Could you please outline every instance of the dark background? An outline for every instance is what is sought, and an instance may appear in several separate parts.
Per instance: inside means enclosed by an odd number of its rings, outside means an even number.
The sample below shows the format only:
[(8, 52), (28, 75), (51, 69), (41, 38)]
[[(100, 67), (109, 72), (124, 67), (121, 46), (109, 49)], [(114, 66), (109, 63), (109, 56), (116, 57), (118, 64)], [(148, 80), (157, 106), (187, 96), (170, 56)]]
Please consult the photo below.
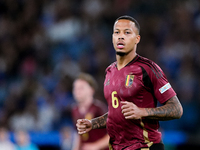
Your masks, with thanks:
[(99, 87), (95, 97), (106, 103), (103, 94), (103, 84), (106, 67), (115, 60), (115, 52), (112, 46), (112, 29), (115, 19), (122, 15), (129, 15), (135, 18), (140, 23), (141, 29), (141, 41), (138, 46), (137, 53), (154, 61), (163, 69), (169, 81), (176, 92), (183, 106), (184, 113), (181, 119), (177, 120), (162, 122), (160, 130), (163, 132), (163, 140), (166, 145), (166, 149), (174, 150), (193, 149), (199, 149), (200, 145), (200, 128), (199, 124), (200, 112), (200, 104), (200, 0), (105, 0), (33, 0), (0, 0), (0, 121), (1, 125), (6, 126), (11, 134), (22, 127), (29, 132), (33, 143), (37, 144), (41, 149), (59, 149), (59, 139), (57, 135), (55, 145), (39, 136), (35, 139), (30, 132), (41, 134), (54, 131), (58, 134), (63, 126), (72, 126), (70, 115), (70, 105), (74, 102), (71, 91), (73, 78), (81, 71), (92, 74), (98, 82)]

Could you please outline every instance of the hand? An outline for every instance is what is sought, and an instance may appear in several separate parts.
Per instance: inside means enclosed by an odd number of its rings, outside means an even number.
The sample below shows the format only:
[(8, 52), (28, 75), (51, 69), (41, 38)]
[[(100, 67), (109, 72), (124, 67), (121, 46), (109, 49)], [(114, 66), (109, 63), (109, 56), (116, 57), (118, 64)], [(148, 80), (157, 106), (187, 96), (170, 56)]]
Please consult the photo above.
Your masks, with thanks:
[(123, 115), (125, 116), (125, 119), (141, 119), (143, 116), (144, 111), (143, 110), (145, 109), (137, 107), (134, 103), (125, 101), (121, 101), (122, 107), (121, 107)]
[(86, 119), (78, 119), (76, 125), (78, 132), (78, 134), (83, 134), (89, 132), (92, 128), (92, 124), (90, 120)]
[(86, 143), (82, 145), (82, 150), (99, 150), (98, 146), (96, 145), (98, 144), (92, 143)]

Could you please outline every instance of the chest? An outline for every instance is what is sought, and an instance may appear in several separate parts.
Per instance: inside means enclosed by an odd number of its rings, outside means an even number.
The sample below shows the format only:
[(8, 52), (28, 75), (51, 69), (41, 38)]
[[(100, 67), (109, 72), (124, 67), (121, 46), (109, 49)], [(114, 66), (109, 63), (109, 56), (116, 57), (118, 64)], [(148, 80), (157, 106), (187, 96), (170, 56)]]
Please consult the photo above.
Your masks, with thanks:
[(134, 102), (138, 101), (142, 95), (144, 88), (142, 77), (143, 77), (142, 71), (140, 67), (126, 67), (118, 71), (118, 70), (114, 68), (111, 70), (107, 72), (104, 84), (104, 92), (105, 98), (109, 101), (115, 97), (121, 101), (125, 101), (123, 100)]

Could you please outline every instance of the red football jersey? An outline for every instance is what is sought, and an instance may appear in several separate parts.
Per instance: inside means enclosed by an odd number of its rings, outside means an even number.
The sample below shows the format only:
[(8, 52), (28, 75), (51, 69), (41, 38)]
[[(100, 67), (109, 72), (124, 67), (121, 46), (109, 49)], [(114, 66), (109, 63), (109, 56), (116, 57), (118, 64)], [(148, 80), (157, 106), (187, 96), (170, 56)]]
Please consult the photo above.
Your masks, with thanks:
[(139, 107), (144, 108), (155, 108), (158, 100), (162, 104), (168, 100), (172, 97), (176, 95), (175, 91), (173, 90), (171, 86), (168, 82), (165, 75), (159, 66), (150, 60), (141, 56), (137, 55), (130, 63), (120, 70), (118, 70), (116, 66), (116, 62), (110, 65), (106, 70), (106, 77), (104, 83), (104, 94), (108, 104), (108, 108), (107, 131), (110, 136), (110, 143), (114, 150), (120, 150), (123, 148), (127, 150), (132, 150), (144, 147), (150, 147), (154, 143), (159, 143), (161, 140), (161, 134), (158, 130), (159, 126), (159, 122), (155, 120), (147, 119), (144, 118), (136, 120), (132, 119), (132, 120), (125, 119), (121, 109), (121, 101), (127, 101), (132, 102)]
[[(102, 102), (98, 100), (94, 100), (93, 104), (90, 106), (87, 112), (88, 113), (82, 114), (80, 113), (77, 105), (74, 105), (72, 109), (72, 115), (74, 122), (75, 125), (78, 119), (87, 119), (91, 120), (92, 119), (100, 116), (106, 113), (107, 111), (107, 106)], [(107, 133), (106, 129), (94, 129), (89, 132), (82, 135), (81, 136), (81, 143), (85, 143), (94, 142), (105, 136)], [(108, 150), (108, 149), (109, 148), (105, 149)]]

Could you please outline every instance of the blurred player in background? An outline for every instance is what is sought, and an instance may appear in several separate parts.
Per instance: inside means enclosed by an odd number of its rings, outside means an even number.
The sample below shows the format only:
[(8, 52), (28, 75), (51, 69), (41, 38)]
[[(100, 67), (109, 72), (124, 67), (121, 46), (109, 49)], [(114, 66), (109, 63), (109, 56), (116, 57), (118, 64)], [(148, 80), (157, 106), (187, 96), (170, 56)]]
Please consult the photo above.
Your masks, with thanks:
[(16, 149), (14, 150), (39, 150), (38, 146), (31, 142), (31, 140), (28, 132), (23, 130), (19, 130), (15, 132), (15, 133)]
[(76, 145), (76, 140), (77, 136), (79, 136), (75, 131), (74, 133), (74, 129), (73, 129), (69, 126), (63, 126), (60, 130), (60, 150), (73, 150)]
[[(81, 73), (75, 80), (73, 84), (73, 94), (75, 101), (76, 99), (76, 104), (74, 107), (73, 105), (72, 114), (75, 125), (78, 118), (87, 119), (91, 120), (92, 118), (97, 117), (104, 114), (107, 110), (107, 106), (102, 102), (96, 99), (94, 99), (95, 90), (97, 89), (97, 84), (94, 78), (90, 75), (85, 73)], [(79, 136), (77, 140), (79, 144), (78, 143), (75, 149), (78, 150), (103, 150), (108, 149), (109, 137), (107, 133), (106, 129), (97, 129), (87, 133), (83, 134)]]
[[(164, 150), (164, 145), (161, 139), (161, 134), (158, 130), (160, 120), (164, 121), (165, 120), (177, 119), (182, 116), (183, 110), (181, 105), (174, 91), (160, 67), (152, 61), (137, 54), (136, 51), (137, 45), (140, 41), (140, 27), (137, 21), (133, 18), (129, 16), (121, 16), (114, 22), (113, 37), (113, 43), (116, 53), (116, 62), (112, 63), (106, 70), (106, 75), (104, 85), (104, 95), (108, 103), (108, 113), (92, 120), (82, 119), (77, 120), (77, 128), (79, 134), (87, 133), (92, 129), (107, 127), (107, 130), (110, 137), (110, 149), (119, 150)], [(157, 101), (159, 101), (163, 106), (157, 107)]]
[(15, 146), (11, 141), (9, 138), (9, 133), (7, 129), (5, 127), (1, 126), (0, 129), (0, 150), (15, 150)]

